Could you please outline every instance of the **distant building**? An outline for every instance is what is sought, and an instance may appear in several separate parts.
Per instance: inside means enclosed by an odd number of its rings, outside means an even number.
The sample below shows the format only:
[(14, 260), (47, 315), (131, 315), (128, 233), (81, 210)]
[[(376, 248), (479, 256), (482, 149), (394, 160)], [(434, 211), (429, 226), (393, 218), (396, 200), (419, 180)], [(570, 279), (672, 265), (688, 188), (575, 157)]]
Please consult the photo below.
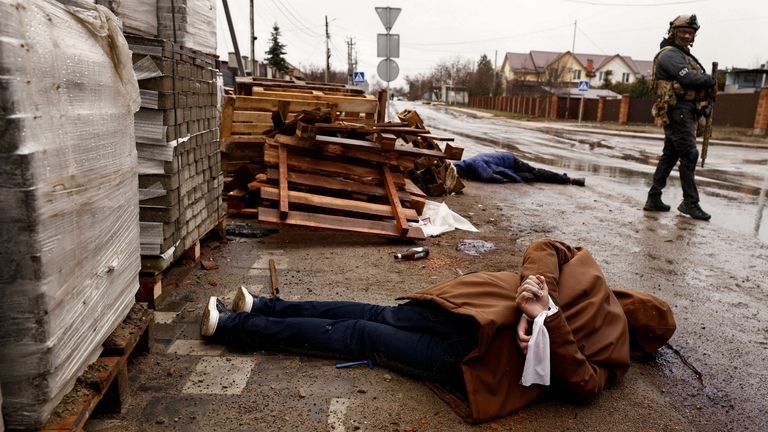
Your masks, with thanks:
[[(301, 79), (305, 74), (297, 67), (288, 62), (288, 73), (281, 73), (274, 68), (269, 66), (266, 62), (258, 60), (251, 62), (249, 56), (241, 56), (244, 70), (246, 76), (255, 76), (265, 78), (288, 79), (294, 78)], [(240, 76), (237, 61), (237, 55), (233, 52), (229, 52), (227, 61), (222, 60), (221, 63), (233, 76)], [(255, 73), (250, 72), (253, 67)]]
[(633, 83), (641, 78), (650, 78), (651, 74), (652, 62), (635, 60), (628, 56), (617, 55), (605, 55), (563, 52), (539, 51), (531, 51), (527, 53), (506, 53), (500, 71), (505, 83), (527, 84), (552, 85), (562, 83), (576, 83), (584, 80), (589, 81), (591, 87), (600, 87), (608, 78), (613, 82)]
[(760, 68), (752, 69), (748, 69), (734, 68), (726, 73), (724, 93), (746, 93), (759, 92), (760, 89), (768, 87), (768, 63), (762, 64)]

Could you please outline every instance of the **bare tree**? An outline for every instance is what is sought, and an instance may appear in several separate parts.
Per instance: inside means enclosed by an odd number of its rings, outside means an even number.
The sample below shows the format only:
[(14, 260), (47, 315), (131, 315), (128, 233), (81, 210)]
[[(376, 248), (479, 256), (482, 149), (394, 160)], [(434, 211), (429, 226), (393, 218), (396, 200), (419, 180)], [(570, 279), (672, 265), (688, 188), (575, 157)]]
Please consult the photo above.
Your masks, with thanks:
[[(308, 65), (300, 65), (300, 69), (303, 71), (305, 80), (310, 81), (324, 82), (325, 78), (325, 68), (314, 64)], [(331, 70), (328, 76), (328, 83), (334, 83), (347, 84), (347, 76), (346, 72), (335, 70)]]

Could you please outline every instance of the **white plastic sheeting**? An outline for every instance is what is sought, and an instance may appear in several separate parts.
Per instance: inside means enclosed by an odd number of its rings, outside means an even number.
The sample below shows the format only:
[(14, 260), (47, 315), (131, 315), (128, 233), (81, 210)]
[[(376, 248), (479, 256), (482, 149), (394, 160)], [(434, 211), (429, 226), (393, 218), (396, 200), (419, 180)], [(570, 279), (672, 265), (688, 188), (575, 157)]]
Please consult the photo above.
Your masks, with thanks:
[(123, 22), (123, 32), (153, 37), (158, 34), (157, 10), (157, 0), (97, 0), (96, 3), (107, 7)]
[(210, 54), (215, 54), (217, 46), (216, 30), (217, 26), (216, 17), (216, 0), (157, 0), (158, 36), (162, 39), (170, 40), (183, 46)]
[(0, 252), (0, 378), (5, 426), (12, 429), (39, 428), (87, 365), (99, 354), (101, 344), (130, 310), (137, 288), (140, 265), (139, 244), (137, 162), (133, 130), (133, 112), (138, 109), (140, 99), (127, 45), (114, 15), (105, 8), (80, 1), (68, 1), (68, 6), (45, 0), (0, 0), (0, 162), (0, 242), (5, 246)]

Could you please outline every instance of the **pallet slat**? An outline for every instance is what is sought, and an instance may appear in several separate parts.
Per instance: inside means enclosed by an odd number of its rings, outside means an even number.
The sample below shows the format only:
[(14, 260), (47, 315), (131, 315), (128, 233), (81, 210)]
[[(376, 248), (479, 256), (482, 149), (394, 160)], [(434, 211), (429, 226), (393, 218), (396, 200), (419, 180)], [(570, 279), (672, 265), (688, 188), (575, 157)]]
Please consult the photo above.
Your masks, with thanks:
[(327, 229), (341, 231), (347, 231), (379, 235), (398, 238), (405, 238), (417, 240), (422, 240), (426, 238), (421, 228), (417, 227), (409, 228), (405, 236), (403, 236), (399, 227), (394, 223), (375, 221), (328, 215), (322, 215), (295, 211), (291, 211), (286, 219), (280, 219), (279, 211), (274, 209), (263, 207), (259, 207), (258, 212), (258, 219), (260, 222), (277, 223)]

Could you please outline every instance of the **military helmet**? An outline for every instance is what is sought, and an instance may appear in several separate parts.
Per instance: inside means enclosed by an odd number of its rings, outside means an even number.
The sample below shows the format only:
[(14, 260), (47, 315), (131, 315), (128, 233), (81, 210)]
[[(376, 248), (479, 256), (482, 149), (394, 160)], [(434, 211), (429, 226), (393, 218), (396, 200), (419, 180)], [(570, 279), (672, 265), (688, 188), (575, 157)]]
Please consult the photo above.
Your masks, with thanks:
[(690, 28), (696, 31), (698, 31), (700, 27), (695, 14), (690, 15), (682, 15), (678, 16), (673, 20), (669, 22), (670, 30), (674, 30), (678, 28)]

